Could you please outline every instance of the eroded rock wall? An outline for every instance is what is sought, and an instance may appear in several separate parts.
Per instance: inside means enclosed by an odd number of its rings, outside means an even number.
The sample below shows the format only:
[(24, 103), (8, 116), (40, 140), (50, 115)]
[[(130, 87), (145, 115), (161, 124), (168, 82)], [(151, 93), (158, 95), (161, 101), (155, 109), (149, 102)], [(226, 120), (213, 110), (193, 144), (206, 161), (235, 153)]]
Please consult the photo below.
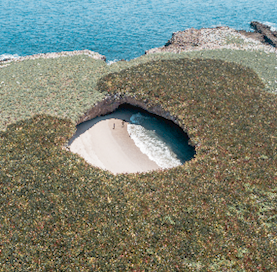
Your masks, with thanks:
[(167, 111), (163, 110), (161, 106), (157, 105), (153, 106), (148, 106), (147, 101), (140, 101), (133, 97), (127, 96), (121, 97), (123, 96), (116, 95), (112, 95), (114, 96), (108, 96), (103, 100), (94, 106), (88, 111), (78, 120), (77, 125), (83, 122), (90, 120), (99, 116), (105, 115), (110, 113), (114, 111), (121, 105), (125, 103), (130, 104), (130, 105), (139, 107), (149, 112), (165, 118), (166, 119), (173, 121), (175, 123), (180, 126), (179, 122), (177, 118), (178, 117), (173, 116)]

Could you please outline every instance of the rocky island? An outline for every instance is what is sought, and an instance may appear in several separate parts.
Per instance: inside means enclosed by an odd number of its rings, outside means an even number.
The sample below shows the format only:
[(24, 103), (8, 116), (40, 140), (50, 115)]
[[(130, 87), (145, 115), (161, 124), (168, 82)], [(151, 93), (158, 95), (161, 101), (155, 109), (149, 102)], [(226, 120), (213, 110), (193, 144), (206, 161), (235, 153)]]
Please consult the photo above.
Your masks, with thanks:
[[(108, 65), (99, 54), (89, 51), (46, 54), (0, 62), (0, 165), (1, 224), (0, 261), (2, 271), (222, 271), (276, 271), (276, 267), (277, 135), (276, 129), (277, 95), (277, 66), (276, 49), (273, 45), (276, 34), (257, 25), (257, 34), (244, 33), (225, 27), (177, 32), (163, 48), (150, 50), (147, 54), (131, 61), (121, 61)], [(193, 159), (175, 168), (142, 173), (122, 174), (115, 175), (108, 171), (92, 166), (79, 156), (70, 152), (65, 148), (69, 140), (74, 134), (79, 123), (110, 112), (123, 103), (128, 103), (171, 120), (186, 132), (197, 153)]]
[(169, 52), (179, 53), (185, 51), (226, 48), (251, 50), (258, 49), (268, 50), (272, 52), (275, 51), (271, 47), (277, 48), (277, 31), (272, 31), (269, 26), (254, 21), (250, 24), (254, 31), (255, 32), (248, 32), (244, 30), (237, 30), (227, 27), (220, 26), (213, 28), (203, 28), (198, 30), (193, 28), (186, 29), (185, 31), (179, 31), (172, 34), (172, 38), (161, 48), (154, 48), (146, 51), (145, 53), (148, 54), (152, 53)]

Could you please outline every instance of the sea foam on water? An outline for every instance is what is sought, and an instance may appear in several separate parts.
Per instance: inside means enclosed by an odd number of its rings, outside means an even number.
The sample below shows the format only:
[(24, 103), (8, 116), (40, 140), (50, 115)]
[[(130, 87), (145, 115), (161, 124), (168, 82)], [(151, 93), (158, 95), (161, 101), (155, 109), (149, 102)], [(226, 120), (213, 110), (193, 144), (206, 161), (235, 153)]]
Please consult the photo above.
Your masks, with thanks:
[(268, 26), (269, 26), (271, 31), (277, 31), (277, 24), (276, 23), (268, 22), (261, 22), (264, 24)]
[[(127, 130), (130, 136), (141, 151), (141, 152), (145, 154), (152, 160), (161, 168), (170, 168), (178, 166), (183, 163), (178, 159), (176, 154), (175, 154), (164, 140), (158, 134), (155, 129), (158, 129), (158, 125), (156, 118), (152, 117), (144, 116), (140, 113), (132, 115), (130, 119), (131, 123), (127, 125)], [(148, 129), (151, 127), (152, 125), (152, 129)]]
[(13, 59), (19, 58), (19, 55), (15, 54), (1, 54), (0, 57), (0, 61), (8, 60)]

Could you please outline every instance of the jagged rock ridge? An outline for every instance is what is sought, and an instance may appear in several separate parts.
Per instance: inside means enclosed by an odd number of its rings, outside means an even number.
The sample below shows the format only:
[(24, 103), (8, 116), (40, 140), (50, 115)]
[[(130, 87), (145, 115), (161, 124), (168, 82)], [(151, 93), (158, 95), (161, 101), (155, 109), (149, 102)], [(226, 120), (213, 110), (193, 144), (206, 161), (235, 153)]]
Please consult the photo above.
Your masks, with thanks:
[(251, 27), (255, 30), (255, 33), (259, 33), (261, 38), (262, 42), (269, 44), (275, 47), (277, 47), (277, 31), (272, 31), (270, 27), (261, 23), (257, 22), (258, 21), (254, 21), (250, 23)]

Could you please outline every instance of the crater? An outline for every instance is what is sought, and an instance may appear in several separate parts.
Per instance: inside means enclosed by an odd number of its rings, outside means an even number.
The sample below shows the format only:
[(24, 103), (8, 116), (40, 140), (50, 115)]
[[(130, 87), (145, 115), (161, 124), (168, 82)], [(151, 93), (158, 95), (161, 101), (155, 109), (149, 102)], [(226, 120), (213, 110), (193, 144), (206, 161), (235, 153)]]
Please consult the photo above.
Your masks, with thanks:
[(79, 155), (85, 159), (90, 165), (112, 172), (113, 174), (126, 173), (148, 172), (154, 170), (176, 167), (192, 159), (195, 155), (195, 149), (189, 143), (189, 137), (179, 126), (172, 121), (150, 112), (140, 107), (131, 105), (127, 103), (123, 103), (115, 110), (109, 113), (78, 124), (76, 132), (68, 144), (70, 151)]

